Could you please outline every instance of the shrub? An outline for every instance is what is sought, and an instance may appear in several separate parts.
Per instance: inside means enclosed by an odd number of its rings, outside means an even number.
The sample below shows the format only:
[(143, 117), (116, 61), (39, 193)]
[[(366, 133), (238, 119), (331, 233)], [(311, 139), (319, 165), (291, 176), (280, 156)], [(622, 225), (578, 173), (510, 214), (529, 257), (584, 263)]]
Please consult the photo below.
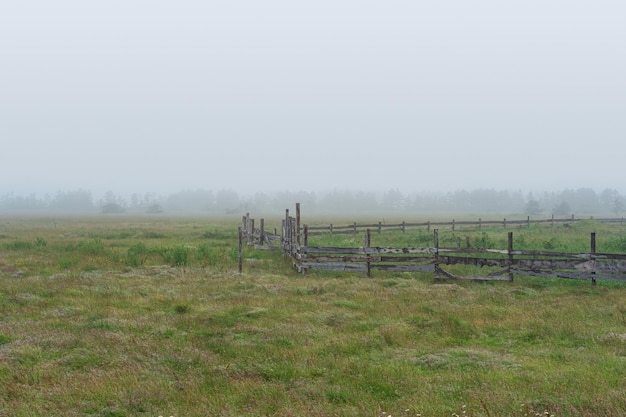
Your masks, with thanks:
[(46, 247), (47, 245), (47, 240), (44, 239), (40, 237), (37, 237), (34, 243), (36, 247)]
[(140, 266), (144, 264), (146, 260), (146, 256), (148, 252), (148, 249), (144, 243), (140, 242), (136, 244), (131, 246), (127, 250), (127, 265), (135, 267)]
[(178, 246), (173, 248), (168, 249), (165, 253), (165, 260), (172, 266), (184, 266), (188, 265), (189, 251), (188, 247), (182, 246)]

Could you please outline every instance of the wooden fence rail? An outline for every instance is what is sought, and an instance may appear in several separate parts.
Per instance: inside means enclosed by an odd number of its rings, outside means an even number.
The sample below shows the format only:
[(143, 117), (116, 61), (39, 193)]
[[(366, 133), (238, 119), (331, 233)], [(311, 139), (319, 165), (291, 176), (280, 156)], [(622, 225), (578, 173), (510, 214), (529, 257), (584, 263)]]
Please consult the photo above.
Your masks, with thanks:
[[(512, 220), (504, 218), (501, 220), (484, 220), (480, 218), (476, 221), (472, 221), (464, 220), (460, 221), (453, 219), (449, 221), (408, 222), (404, 221), (400, 223), (386, 223), (382, 222), (361, 224), (355, 223), (348, 225), (308, 225), (309, 235), (316, 235), (328, 233), (335, 234), (364, 233), (366, 229), (375, 230), (379, 233), (388, 230), (400, 230), (404, 232), (411, 229), (425, 229), (430, 232), (432, 228), (436, 228), (447, 227), (454, 231), (459, 227), (474, 227), (480, 229), (483, 227), (502, 227), (529, 226), (535, 224), (549, 224), (553, 226), (556, 224), (567, 224), (584, 220), (590, 220), (585, 218), (577, 218), (573, 215), (565, 218), (555, 218), (554, 215), (550, 218), (546, 219), (533, 219), (528, 215), (526, 219), (518, 220)], [(596, 218), (594, 221), (610, 223), (624, 223), (624, 217), (620, 218)]]
[[(374, 247), (370, 246), (372, 229), (381, 230), (381, 223), (370, 225), (365, 230), (364, 246), (355, 247), (308, 246), (308, 236), (316, 231), (327, 230), (333, 233), (347, 232), (354, 233), (360, 228), (369, 225), (332, 226), (325, 230), (320, 226), (301, 225), (299, 202), (296, 206), (296, 217), (292, 217), (287, 209), (282, 223), (281, 234), (265, 232), (263, 218), (258, 229), (254, 227), (254, 220), (247, 215), (243, 217), (240, 236), (240, 246), (243, 239), (257, 248), (281, 249), (284, 255), (292, 260), (293, 266), (303, 274), (308, 270), (324, 270), (360, 272), (371, 276), (371, 270), (433, 273), (436, 279), (513, 280), (514, 275), (546, 276), (589, 280), (595, 284), (597, 279), (626, 281), (626, 254), (600, 253), (596, 252), (596, 233), (590, 234), (590, 251), (585, 253), (571, 253), (531, 250), (514, 250), (513, 232), (508, 231), (508, 244), (506, 249), (484, 248), (471, 248), (468, 240), (466, 248), (439, 247), (439, 228), (433, 228), (433, 247)], [(529, 217), (526, 221), (498, 222), (449, 222), (403, 223), (386, 226), (405, 229), (409, 227), (452, 226), (463, 225), (510, 224), (531, 224)], [(458, 276), (445, 269), (452, 264), (497, 269), (491, 272), (468, 276)], [(576, 221), (573, 217), (569, 219), (552, 219), (533, 221), (537, 223)], [(596, 221), (621, 222), (623, 219), (596, 219)]]

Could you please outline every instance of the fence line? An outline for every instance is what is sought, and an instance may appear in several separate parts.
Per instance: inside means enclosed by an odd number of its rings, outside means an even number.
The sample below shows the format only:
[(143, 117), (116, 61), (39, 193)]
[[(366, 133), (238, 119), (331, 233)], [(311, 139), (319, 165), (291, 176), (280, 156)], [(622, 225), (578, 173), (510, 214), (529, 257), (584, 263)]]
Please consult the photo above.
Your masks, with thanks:
[[(456, 248), (439, 247), (439, 228), (433, 228), (433, 246), (423, 248), (371, 247), (372, 227), (378, 227), (381, 232), (381, 223), (366, 225), (328, 226), (331, 233), (357, 233), (360, 227), (366, 227), (363, 247), (324, 247), (308, 245), (308, 236), (322, 230), (322, 226), (309, 226), (301, 223), (300, 203), (296, 203), (296, 217), (290, 216), (288, 208), (282, 221), (281, 235), (264, 231), (264, 219), (260, 220), (260, 228), (255, 228), (253, 219), (247, 214), (242, 219), (240, 242), (245, 238), (248, 245), (256, 248), (281, 249), (285, 257), (290, 258), (294, 267), (303, 274), (308, 270), (324, 270), (360, 272), (371, 276), (371, 269), (401, 272), (421, 272), (434, 273), (434, 279), (513, 280), (514, 275), (548, 276), (566, 278), (591, 280), (594, 285), (598, 279), (626, 281), (626, 254), (600, 253), (596, 251), (596, 232), (590, 234), (590, 251), (585, 253), (570, 253), (530, 250), (514, 250), (513, 232), (508, 232), (508, 249), (472, 248), (468, 237), (465, 248), (461, 248), (460, 241)], [(457, 225), (471, 225), (500, 224), (504, 226), (537, 223), (578, 221), (573, 216), (569, 219), (532, 220), (501, 222), (488, 221), (470, 222), (447, 222), (403, 223), (386, 226), (399, 228), (404, 231), (411, 227), (452, 226), (453, 231)], [(457, 276), (443, 268), (450, 265), (459, 265), (500, 268), (496, 271), (478, 276)], [(622, 222), (624, 219), (595, 219), (604, 222)]]
[(559, 223), (566, 224), (586, 220), (594, 220), (599, 222), (612, 223), (624, 223), (624, 218), (576, 218), (574, 214), (566, 218), (557, 218), (553, 215), (548, 219), (533, 219), (529, 216), (524, 220), (512, 220), (505, 218), (501, 220), (484, 220), (480, 218), (476, 221), (468, 221), (466, 220), (458, 221), (454, 219), (447, 221), (405, 222), (388, 224), (382, 222), (365, 224), (359, 224), (355, 222), (349, 225), (333, 225), (335, 224), (324, 225), (308, 226), (309, 235), (317, 235), (326, 233), (337, 234), (362, 233), (369, 229), (375, 229), (379, 233), (386, 230), (400, 230), (405, 233), (408, 229), (423, 228), (430, 232), (433, 227), (449, 227), (454, 231), (459, 227), (476, 227), (480, 230), (482, 227), (495, 226), (500, 226), (504, 228), (515, 226), (529, 226), (535, 224), (545, 224), (549, 223), (553, 226)]

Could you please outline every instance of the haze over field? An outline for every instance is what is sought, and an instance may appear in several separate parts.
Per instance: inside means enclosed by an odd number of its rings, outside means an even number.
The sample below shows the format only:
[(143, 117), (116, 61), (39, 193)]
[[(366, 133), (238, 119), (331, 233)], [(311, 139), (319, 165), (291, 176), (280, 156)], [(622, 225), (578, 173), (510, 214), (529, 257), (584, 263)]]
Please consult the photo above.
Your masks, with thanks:
[(258, 191), (352, 189), (358, 190), (445, 191), (482, 188), (540, 190), (589, 187), (599, 191), (611, 187), (625, 193), (623, 160), (626, 149), (626, 24), (626, 3), (617, 0), (504, 2), (493, 0), (393, 1), (319, 0), (311, 3), (282, 0), (225, 2), (144, 0), (99, 2), (24, 0), (0, 5), (0, 134), (3, 158), (0, 167), (0, 194), (54, 193), (59, 190), (88, 189), (97, 193), (174, 192), (183, 189), (232, 189), (244, 194)]

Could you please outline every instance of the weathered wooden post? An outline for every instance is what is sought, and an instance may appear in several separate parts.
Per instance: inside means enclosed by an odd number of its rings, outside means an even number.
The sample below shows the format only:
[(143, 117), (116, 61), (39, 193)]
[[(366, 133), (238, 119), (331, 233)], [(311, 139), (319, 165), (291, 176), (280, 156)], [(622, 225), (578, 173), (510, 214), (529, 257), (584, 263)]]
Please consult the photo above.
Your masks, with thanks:
[(480, 217), (478, 220), (478, 227), (479, 231), (481, 230), (482, 226), (482, 220)]
[(512, 271), (513, 259), (513, 232), (509, 232), (508, 235), (508, 268), (509, 282), (513, 282), (514, 279)]
[(528, 228), (530, 228), (530, 224), (531, 224), (530, 220), (530, 216), (527, 216), (527, 224)]
[(405, 233), (406, 229), (406, 223), (403, 219), (402, 223), (401, 228), (403, 234)]
[(452, 230), (454, 233), (455, 229), (455, 219), (452, 219)]
[(284, 254), (286, 242), (286, 220), (284, 219), (282, 219), (281, 224), (281, 249), (283, 252), (283, 256)]
[(243, 233), (241, 225), (238, 229), (238, 271), (241, 275), (242, 272), (243, 266)]
[[(304, 275), (306, 274), (306, 269), (302, 264), (304, 261), (306, 256), (304, 251), (300, 247), (299, 249), (300, 255), (298, 261), (299, 259), (300, 264), (301, 274)], [(303, 246), (307, 247), (308, 243), (308, 225), (304, 223), (303, 228)]]
[(250, 227), (248, 230), (248, 246), (254, 246), (254, 219), (250, 219)]
[(431, 222), (429, 221), (427, 221), (427, 232), (430, 232), (431, 228)]
[(504, 218), (503, 222), (503, 226), (505, 230), (507, 227), (507, 222), (506, 218)]
[(300, 203), (296, 203), (296, 241), (299, 246), (301, 243), (300, 226), (301, 222), (300, 211)]
[(353, 234), (356, 234), (357, 232), (357, 224), (355, 221), (353, 224)]
[(366, 231), (365, 244), (366, 250), (366, 254), (367, 264), (366, 262), (367, 268), (367, 278), (371, 277), (371, 267), (370, 258), (371, 258), (370, 254), (368, 250), (370, 248), (371, 244), (371, 232), (369, 228), (367, 228)]
[(283, 221), (283, 251), (284, 255), (286, 255), (288, 251), (290, 243), (289, 240), (289, 209), (285, 209), (285, 218)]
[(259, 238), (260, 242), (260, 246), (263, 246), (265, 238), (264, 237), (265, 232), (264, 231), (264, 220), (262, 217), (260, 220), (260, 236)]
[(554, 225), (554, 214), (552, 214), (551, 219), (551, 226), (553, 229)]
[(292, 219), (292, 237), (293, 241), (291, 255), (294, 258), (296, 258), (296, 254), (299, 249), (299, 245), (297, 241), (296, 240), (297, 232), (296, 227), (296, 223), (295, 219)]
[(596, 254), (596, 233), (592, 232), (590, 237), (591, 253), (591, 257), (593, 268), (591, 272), (592, 284), (592, 285), (596, 285), (595, 268), (596, 259), (594, 255)]
[(438, 282), (440, 274), (439, 261), (439, 242), (438, 229), (434, 229), (434, 246), (435, 250), (434, 261), (434, 280)]
[(380, 234), (382, 230), (382, 223), (380, 220), (378, 223), (378, 234)]

